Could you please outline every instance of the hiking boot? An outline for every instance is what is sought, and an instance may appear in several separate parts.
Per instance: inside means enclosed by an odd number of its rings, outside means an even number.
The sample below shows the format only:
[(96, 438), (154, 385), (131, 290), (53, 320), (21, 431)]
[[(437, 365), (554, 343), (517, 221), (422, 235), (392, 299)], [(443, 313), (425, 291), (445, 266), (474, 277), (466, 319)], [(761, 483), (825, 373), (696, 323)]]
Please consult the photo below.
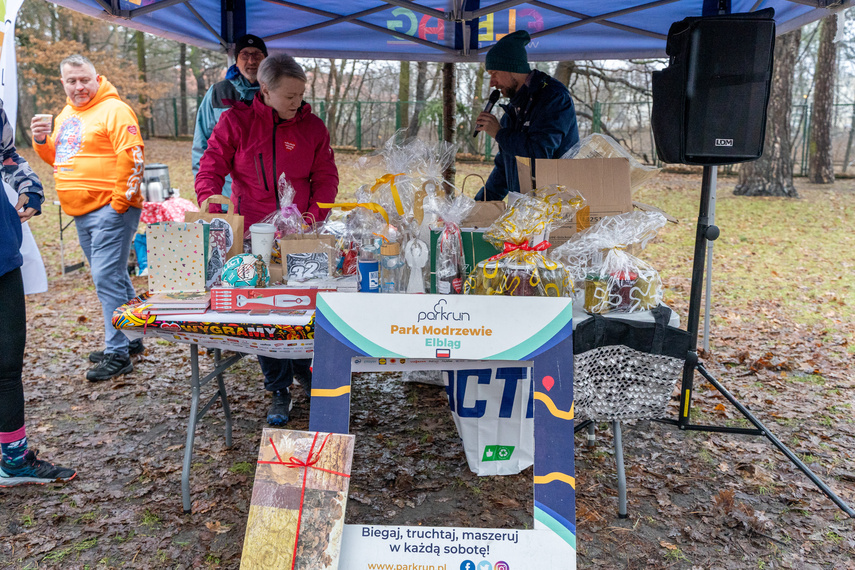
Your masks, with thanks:
[(272, 402), (267, 417), (268, 424), (274, 426), (281, 426), (286, 424), (290, 418), (290, 413), (293, 404), (291, 398), (289, 389), (272, 392)]
[(123, 357), (115, 353), (107, 353), (105, 358), (87, 372), (86, 377), (90, 382), (95, 382), (108, 380), (117, 376), (129, 373), (133, 371), (133, 366), (129, 357)]
[[(134, 339), (129, 342), (129, 356), (132, 356), (140, 354), (144, 352), (145, 348), (141, 339)], [(105, 351), (94, 351), (89, 354), (88, 358), (90, 362), (97, 363), (101, 362), (105, 357)]]
[(37, 450), (28, 450), (21, 465), (14, 467), (8, 465), (0, 458), (0, 487), (9, 487), (28, 484), (44, 484), (54, 482), (68, 482), (77, 476), (74, 470), (54, 465), (46, 461), (37, 458)]

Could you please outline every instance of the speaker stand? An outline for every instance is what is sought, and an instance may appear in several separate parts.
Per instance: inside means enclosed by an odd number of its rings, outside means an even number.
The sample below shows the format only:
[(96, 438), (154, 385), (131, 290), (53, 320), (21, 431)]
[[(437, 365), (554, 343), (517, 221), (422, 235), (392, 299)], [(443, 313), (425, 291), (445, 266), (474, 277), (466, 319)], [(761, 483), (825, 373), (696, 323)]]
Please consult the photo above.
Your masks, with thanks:
[[(851, 518), (855, 518), (855, 512), (843, 501), (788, 448), (776, 437), (743, 405), (717, 380), (704, 368), (698, 357), (697, 344), (702, 292), (704, 277), (704, 260), (708, 242), (714, 241), (719, 235), (719, 229), (711, 223), (711, 196), (713, 196), (716, 166), (704, 166), (694, 254), (687, 328), (691, 338), (690, 348), (683, 371), (678, 419), (660, 419), (656, 421), (677, 426), (682, 430), (704, 431), (748, 435), (760, 435), (765, 437), (776, 447), (797, 467), (828, 497)], [(753, 425), (756, 429), (694, 424), (690, 419), (692, 389), (695, 370), (720, 393)]]

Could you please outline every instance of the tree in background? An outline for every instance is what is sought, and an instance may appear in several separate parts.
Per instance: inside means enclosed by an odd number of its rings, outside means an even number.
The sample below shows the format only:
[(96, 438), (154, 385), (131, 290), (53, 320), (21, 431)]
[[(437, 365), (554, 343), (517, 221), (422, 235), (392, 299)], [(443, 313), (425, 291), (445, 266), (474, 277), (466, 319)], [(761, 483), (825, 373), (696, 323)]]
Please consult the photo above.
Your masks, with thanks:
[(832, 184), (834, 179), (831, 132), (833, 115), (834, 92), (836, 73), (836, 47), (833, 41), (837, 31), (837, 15), (832, 15), (823, 19), (820, 25), (820, 36), (816, 72), (814, 78), (814, 93), (809, 146), (809, 161), (808, 176), (811, 183)]
[(763, 155), (757, 160), (740, 164), (738, 181), (733, 194), (748, 196), (772, 196), (799, 197), (793, 182), (793, 162), (791, 154), (790, 123), (792, 104), (793, 79), (795, 64), (802, 31), (796, 30), (778, 37), (775, 44), (773, 76), (767, 116)]

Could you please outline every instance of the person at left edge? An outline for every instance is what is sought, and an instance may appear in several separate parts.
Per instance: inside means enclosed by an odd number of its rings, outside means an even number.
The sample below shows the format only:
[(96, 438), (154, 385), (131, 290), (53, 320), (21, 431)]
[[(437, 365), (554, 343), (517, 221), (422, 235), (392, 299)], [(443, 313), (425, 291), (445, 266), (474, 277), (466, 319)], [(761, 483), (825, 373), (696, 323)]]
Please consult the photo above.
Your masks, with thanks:
[[(210, 196), (221, 192), (226, 174), (231, 174), (233, 183), (230, 200), (237, 213), (243, 216), (247, 228), (279, 208), (277, 186), (280, 174), (284, 174), (295, 189), (294, 203), (308, 223), (324, 221), (330, 210), (319, 208), (319, 203), (334, 203), (338, 188), (338, 174), (328, 132), (322, 120), (311, 112), (311, 106), (302, 99), (307, 81), (304, 70), (293, 58), (284, 54), (274, 54), (264, 60), (258, 70), (259, 94), (249, 105), (237, 105), (224, 113), (214, 129), (200, 163), (200, 168), (195, 180), (197, 199), (200, 204)], [(309, 393), (311, 389), (310, 359), (281, 359), (257, 356), (265, 379), (265, 389), (271, 393), (272, 401), (266, 420), (272, 425), (284, 425), (289, 420), (291, 405), (290, 387), (295, 376)]]
[[(197, 113), (192, 149), (192, 169), (195, 178), (198, 172), (201, 159), (208, 145), (208, 141), (215, 126), (224, 112), (237, 102), (249, 104), (256, 95), (259, 89), (257, 78), (259, 66), (268, 53), (264, 41), (256, 35), (247, 34), (236, 40), (234, 50), (235, 63), (228, 68), (225, 79), (214, 84), (209, 88), (199, 106)], [(226, 175), (221, 195), (227, 197), (231, 196), (231, 177)]]
[(127, 268), (130, 245), (138, 225), (143, 201), (140, 185), (144, 170), (144, 145), (135, 113), (120, 97), (115, 87), (103, 76), (98, 75), (92, 62), (82, 55), (71, 55), (60, 63), (61, 80), (68, 102), (54, 121), (54, 129), (34, 116), (31, 125), (35, 150), (44, 161), (53, 166), (57, 194), (63, 211), (74, 218), (80, 245), (89, 263), (104, 322), (105, 350), (90, 354), (90, 360), (98, 362), (85, 375), (89, 381), (103, 381), (133, 371), (129, 353), (139, 353), (144, 349), (140, 340), (131, 344), (126, 336), (112, 325), (112, 311), (136, 296)]
[(15, 207), (8, 200), (0, 199), (0, 452), (0, 488), (28, 484), (42, 484), (57, 481), (70, 481), (77, 475), (74, 470), (54, 465), (37, 457), (37, 452), (30, 449), (25, 426), (25, 403), (22, 376), (26, 337), (26, 306), (21, 267), (24, 259), (20, 251), (23, 236), (21, 225), (35, 215), (39, 215), (44, 197), (42, 184), (25, 159), (18, 154), (14, 145), (14, 134), (0, 100), (0, 165), (3, 180), (19, 195)]

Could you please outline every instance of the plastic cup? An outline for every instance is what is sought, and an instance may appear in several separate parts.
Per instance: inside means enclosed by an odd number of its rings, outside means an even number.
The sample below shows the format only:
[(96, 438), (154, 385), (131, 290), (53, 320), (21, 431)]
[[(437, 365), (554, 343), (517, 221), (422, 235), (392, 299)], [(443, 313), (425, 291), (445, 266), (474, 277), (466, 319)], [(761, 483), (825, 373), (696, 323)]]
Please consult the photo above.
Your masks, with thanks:
[(37, 114), (33, 116), (40, 122), (49, 124), (50, 125), (53, 119), (53, 115), (51, 114)]
[(257, 223), (250, 226), (252, 251), (252, 255), (261, 255), (266, 264), (270, 265), (271, 256), (275, 234), (275, 225), (268, 223)]

